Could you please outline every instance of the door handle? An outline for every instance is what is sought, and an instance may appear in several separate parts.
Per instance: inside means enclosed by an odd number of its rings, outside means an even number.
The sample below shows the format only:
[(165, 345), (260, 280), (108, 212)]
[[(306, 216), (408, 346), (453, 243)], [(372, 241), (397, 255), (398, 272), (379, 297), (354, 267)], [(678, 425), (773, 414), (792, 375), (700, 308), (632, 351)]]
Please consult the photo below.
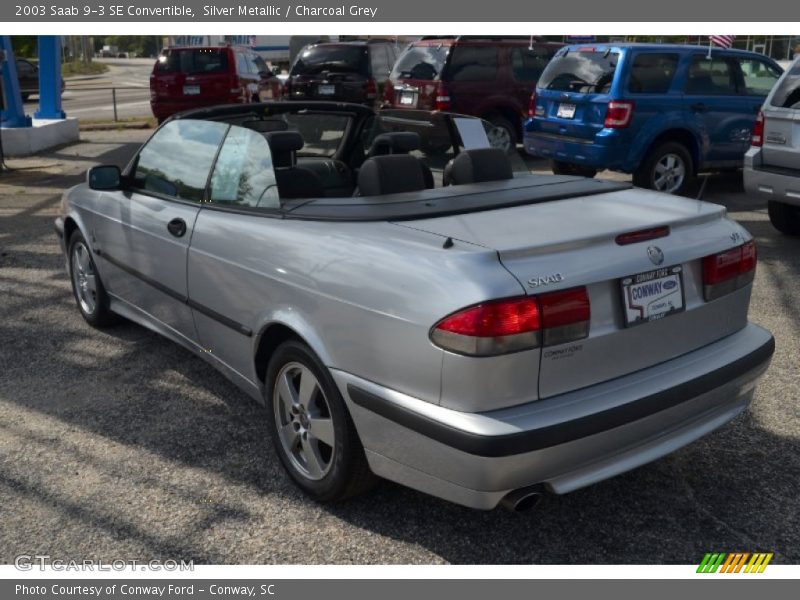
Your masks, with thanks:
[(704, 112), (707, 110), (707, 106), (703, 103), (702, 102), (698, 102), (691, 105), (690, 108), (695, 112)]
[(167, 224), (167, 228), (170, 233), (171, 234), (176, 237), (182, 237), (186, 232), (187, 228), (186, 224), (184, 220), (180, 218), (173, 219)]

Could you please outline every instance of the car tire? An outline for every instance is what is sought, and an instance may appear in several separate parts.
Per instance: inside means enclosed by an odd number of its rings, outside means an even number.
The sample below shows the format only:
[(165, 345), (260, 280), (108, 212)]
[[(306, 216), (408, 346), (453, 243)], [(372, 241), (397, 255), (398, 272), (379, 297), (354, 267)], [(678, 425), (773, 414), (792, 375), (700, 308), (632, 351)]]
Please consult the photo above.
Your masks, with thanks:
[(800, 207), (793, 206), (785, 203), (770, 200), (768, 203), (768, 215), (773, 226), (780, 232), (787, 235), (796, 236), (800, 235)]
[(665, 142), (651, 149), (640, 166), (633, 174), (633, 182), (635, 186), (679, 195), (685, 192), (693, 176), (694, 168), (692, 157), (685, 145), (679, 142)]
[(289, 340), (280, 345), (275, 351), (268, 364), (265, 382), (265, 394), (269, 427), (274, 447), (285, 470), (298, 487), (315, 500), (323, 503), (339, 501), (363, 493), (372, 487), (377, 480), (369, 468), (364, 450), (344, 401), (328, 370), (307, 345), (297, 340)]
[(93, 327), (102, 328), (113, 325), (121, 319), (109, 309), (109, 299), (97, 270), (88, 244), (80, 231), (76, 229), (69, 238), (68, 249), (69, 273), (73, 294), (82, 317)]
[(487, 119), (497, 130), (488, 133), (489, 141), (491, 146), (499, 148), (510, 154), (515, 150), (519, 135), (517, 129), (509, 119), (501, 115), (496, 114), (491, 116)]
[(552, 160), (550, 164), (552, 172), (557, 175), (566, 175), (579, 176), (589, 178), (595, 177), (598, 171), (597, 169), (590, 167), (560, 161)]

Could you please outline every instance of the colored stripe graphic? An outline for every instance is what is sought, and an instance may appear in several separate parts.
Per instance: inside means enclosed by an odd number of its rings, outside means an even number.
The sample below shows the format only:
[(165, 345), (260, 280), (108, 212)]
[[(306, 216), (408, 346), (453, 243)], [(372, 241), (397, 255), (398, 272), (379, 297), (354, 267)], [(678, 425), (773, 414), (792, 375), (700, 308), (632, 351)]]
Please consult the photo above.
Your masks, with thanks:
[(726, 553), (707, 553), (701, 562), (696, 572), (701, 573), (715, 573), (722, 562), (726, 558)]
[(718, 572), (722, 574), (739, 573), (763, 573), (773, 557), (774, 553), (757, 553), (737, 552), (735, 553), (706, 553), (703, 558), (696, 571), (698, 573), (714, 573)]

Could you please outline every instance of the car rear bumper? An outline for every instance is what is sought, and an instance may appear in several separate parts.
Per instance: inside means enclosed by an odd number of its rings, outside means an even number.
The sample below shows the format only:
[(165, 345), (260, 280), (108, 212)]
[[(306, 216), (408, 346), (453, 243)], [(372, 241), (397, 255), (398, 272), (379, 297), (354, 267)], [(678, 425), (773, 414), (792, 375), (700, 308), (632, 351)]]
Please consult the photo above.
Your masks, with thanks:
[(751, 324), (739, 332), (676, 359), (595, 386), (501, 410), (478, 413), (459, 412), (416, 399), (335, 369), (334, 377), (347, 402), (373, 470), (378, 475), (450, 501), (481, 509), (492, 509), (511, 491), (538, 484), (551, 493), (563, 494), (630, 470), (667, 454), (699, 438), (734, 418), (750, 403), (757, 378), (766, 370), (775, 347), (770, 333)]
[(760, 148), (751, 148), (745, 155), (743, 172), (745, 189), (748, 193), (771, 200), (800, 207), (800, 169), (770, 168), (762, 164)]
[(65, 234), (64, 221), (62, 217), (57, 217), (54, 222), (54, 230), (58, 238), (62, 253), (66, 253), (66, 245)]
[(526, 152), (534, 156), (601, 169), (628, 170), (624, 160), (628, 152), (622, 152), (615, 136), (596, 136), (591, 139), (576, 138), (538, 131), (525, 131), (523, 137), (523, 144)]

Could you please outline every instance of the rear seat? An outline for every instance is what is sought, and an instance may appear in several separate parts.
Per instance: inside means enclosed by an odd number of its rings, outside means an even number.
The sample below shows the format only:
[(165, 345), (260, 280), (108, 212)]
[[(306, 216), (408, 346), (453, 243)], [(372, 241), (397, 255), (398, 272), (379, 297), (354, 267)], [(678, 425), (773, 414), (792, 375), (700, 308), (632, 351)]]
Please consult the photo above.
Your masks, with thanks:
[(406, 154), (390, 154), (392, 155), (377, 156), (367, 159), (362, 165), (358, 175), (358, 195), (363, 196), (383, 195), (417, 191), (427, 189), (424, 167), (423, 163), (414, 156)]
[(444, 167), (443, 185), (458, 185), (494, 181), (508, 180), (513, 178), (513, 170), (508, 156), (503, 150), (496, 148), (482, 148), (466, 150), (461, 152)]
[(281, 199), (313, 198), (324, 196), (324, 190), (319, 178), (312, 170), (296, 166), (296, 152), (305, 145), (301, 135), (295, 131), (275, 131), (264, 134), (270, 148), (279, 195)]
[[(376, 136), (373, 141), (367, 154), (368, 158), (379, 156), (402, 154), (408, 154), (421, 148), (421, 139), (419, 134), (415, 132), (388, 132)], [(434, 188), (434, 182), (433, 175), (429, 167), (424, 163), (421, 162), (425, 179), (425, 187), (429, 189)]]

